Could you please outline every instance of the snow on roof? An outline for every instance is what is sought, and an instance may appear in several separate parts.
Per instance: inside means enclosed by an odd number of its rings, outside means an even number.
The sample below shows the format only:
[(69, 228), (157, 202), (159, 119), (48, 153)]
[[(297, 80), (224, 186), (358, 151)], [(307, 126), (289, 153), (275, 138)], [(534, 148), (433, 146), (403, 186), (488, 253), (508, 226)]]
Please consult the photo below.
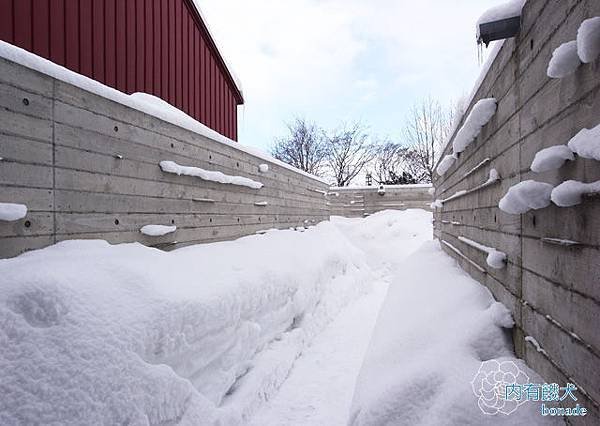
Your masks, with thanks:
[(165, 107), (166, 102), (148, 94), (136, 94), (128, 95), (124, 93), (85, 76), (77, 73), (30, 52), (0, 40), (0, 57), (47, 75), (58, 80), (68, 83), (87, 91), (150, 115), (203, 136), (232, 148), (285, 168), (320, 182), (328, 184), (326, 180), (305, 172), (274, 158), (260, 150), (256, 148), (241, 144), (230, 139), (211, 129), (180, 110), (168, 104), (171, 108)]

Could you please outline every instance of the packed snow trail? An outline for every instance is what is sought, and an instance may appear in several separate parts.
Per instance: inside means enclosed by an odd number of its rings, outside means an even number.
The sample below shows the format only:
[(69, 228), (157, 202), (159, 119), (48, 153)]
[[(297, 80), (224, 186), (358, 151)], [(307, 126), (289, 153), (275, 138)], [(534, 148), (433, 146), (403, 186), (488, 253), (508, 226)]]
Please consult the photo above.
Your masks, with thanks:
[(323, 425), (334, 426), (347, 424), (356, 380), (382, 303), (386, 294), (389, 280), (398, 273), (396, 265), (426, 241), (431, 239), (431, 215), (421, 210), (411, 210), (403, 212), (385, 211), (365, 219), (350, 219), (335, 217), (331, 220), (355, 246), (363, 251), (368, 262), (379, 277), (378, 282), (374, 283), (372, 292), (349, 304), (297, 359), (289, 376), (273, 399), (265, 403), (264, 407), (252, 418), (251, 426), (314, 426)]

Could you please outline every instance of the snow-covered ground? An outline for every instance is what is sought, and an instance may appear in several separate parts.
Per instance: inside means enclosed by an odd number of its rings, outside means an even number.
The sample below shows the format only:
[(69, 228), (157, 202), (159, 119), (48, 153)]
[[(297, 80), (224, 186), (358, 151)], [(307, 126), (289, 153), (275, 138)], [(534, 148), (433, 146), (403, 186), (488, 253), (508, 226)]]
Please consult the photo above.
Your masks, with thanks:
[[(417, 209), (401, 212), (385, 211), (363, 219), (335, 218), (304, 231), (271, 231), (233, 241), (194, 246), (167, 253), (137, 244), (111, 245), (101, 241), (69, 241), (0, 263), (0, 424), (125, 424), (312, 425), (385, 424), (399, 407), (406, 416), (393, 424), (429, 424), (444, 417), (446, 407), (459, 423), (478, 416), (477, 396), (462, 392), (483, 358), (514, 359), (506, 329), (513, 323), (505, 307), (494, 302), (488, 291), (465, 275), (431, 238), (431, 214)], [(519, 408), (521, 415), (509, 418), (540, 423), (530, 409)], [(507, 417), (487, 417), (490, 423)], [(536, 375), (519, 364), (532, 378)]]

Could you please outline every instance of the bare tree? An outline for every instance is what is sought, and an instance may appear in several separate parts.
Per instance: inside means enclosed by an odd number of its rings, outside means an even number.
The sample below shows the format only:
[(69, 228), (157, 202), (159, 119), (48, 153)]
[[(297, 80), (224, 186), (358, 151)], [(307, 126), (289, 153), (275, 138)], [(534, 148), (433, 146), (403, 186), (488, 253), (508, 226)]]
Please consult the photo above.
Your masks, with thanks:
[(404, 128), (403, 135), (409, 150), (404, 157), (405, 170), (412, 175), (420, 182), (432, 182), (434, 174), (434, 167), (443, 149), (443, 145), (449, 133), (454, 113), (453, 108), (444, 108), (438, 101), (428, 97), (413, 107)]
[(306, 172), (317, 175), (322, 173), (327, 151), (325, 142), (322, 131), (314, 122), (309, 122), (302, 118), (297, 118), (291, 123), (287, 124), (289, 135), (283, 138), (277, 139), (271, 150), (271, 154), (276, 158)]
[(372, 161), (375, 155), (375, 149), (369, 142), (365, 129), (360, 123), (355, 123), (349, 126), (345, 125), (331, 133), (325, 134), (325, 138), (327, 146), (327, 163), (333, 175), (338, 186), (348, 186), (351, 182), (365, 167), (368, 163)]

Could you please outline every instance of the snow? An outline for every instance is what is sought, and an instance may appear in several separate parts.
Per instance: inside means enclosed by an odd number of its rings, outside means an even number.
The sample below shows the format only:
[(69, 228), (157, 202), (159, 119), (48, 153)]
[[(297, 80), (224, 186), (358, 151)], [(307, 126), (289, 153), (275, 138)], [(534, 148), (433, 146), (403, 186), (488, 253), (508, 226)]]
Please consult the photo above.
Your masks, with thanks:
[[(341, 191), (364, 190), (377, 190), (379, 186), (353, 185), (351, 186), (340, 187), (336, 186), (331, 186), (329, 189), (333, 191), (337, 191), (341, 190)], [(424, 184), (414, 184), (392, 185), (385, 185), (385, 188), (389, 189), (393, 189), (398, 188), (396, 189), (417, 188), (429, 188), (433, 186), (429, 182)]]
[(489, 173), (489, 176), (487, 180), (482, 186), (487, 186), (500, 181), (501, 177), (497, 170), (494, 168), (492, 168)]
[(577, 49), (580, 60), (584, 63), (590, 63), (596, 60), (596, 59), (600, 54), (600, 17), (593, 17), (583, 21), (578, 30), (577, 37)]
[(540, 173), (552, 170), (559, 169), (568, 160), (572, 161), (575, 159), (573, 153), (569, 147), (565, 145), (558, 145), (543, 149), (536, 153), (535, 157), (531, 165), (531, 170), (535, 172)]
[(542, 379), (513, 354), (511, 335), (506, 329), (514, 323), (507, 308), (495, 301), (488, 290), (468, 276), (454, 261), (442, 251), (438, 242), (429, 242), (399, 265), (399, 273), (391, 283), (381, 311), (357, 382), (349, 425), (388, 425), (517, 424), (545, 424), (556, 421), (539, 416), (539, 404), (525, 403), (509, 416), (503, 415), (489, 416), (481, 412), (471, 384), (485, 361), (489, 363), (513, 362), (530, 377), (532, 383), (543, 383)]
[(492, 247), (489, 247), (482, 244), (474, 241), (465, 237), (459, 236), (458, 239), (468, 245), (488, 254), (486, 261), (489, 266), (496, 269), (501, 269), (505, 267), (507, 258), (506, 254)]
[(560, 207), (568, 207), (580, 204), (583, 200), (583, 196), (587, 194), (593, 194), (600, 193), (600, 180), (592, 183), (584, 183), (573, 180), (565, 181), (552, 190), (551, 197), (552, 202)]
[(492, 160), (490, 158), (486, 158), (483, 160), (475, 166), (470, 170), (464, 174), (464, 177), (468, 177), (469, 176), (487, 164)]
[(141, 233), (148, 236), (154, 236), (152, 237), (163, 236), (175, 232), (177, 228), (176, 226), (154, 225), (144, 225), (140, 230)]
[(435, 189), (436, 188), (432, 187), (428, 190), (428, 194), (432, 196), (435, 194)]
[(269, 171), (269, 167), (268, 164), (260, 164), (259, 167), (259, 172), (263, 173), (267, 173)]
[(443, 208), (443, 201), (439, 199), (436, 199), (435, 201), (431, 203), (431, 208), (434, 209), (439, 209)]
[(184, 175), (197, 177), (204, 180), (225, 184), (231, 184), (241, 186), (245, 186), (254, 189), (259, 189), (264, 186), (261, 182), (255, 181), (251, 179), (239, 176), (235, 176), (227, 175), (221, 172), (211, 171), (196, 167), (182, 166), (172, 161), (161, 161), (160, 166), (163, 172), (171, 173), (179, 175)]
[(473, 107), (466, 119), (463, 125), (456, 134), (453, 141), (453, 151), (455, 155), (465, 150), (477, 137), (480, 133), (482, 128), (489, 122), (495, 113), (497, 108), (497, 103), (495, 98), (488, 98), (479, 100)]
[(574, 40), (560, 45), (559, 47), (554, 50), (553, 54), (548, 66), (547, 73), (548, 77), (553, 78), (563, 78), (575, 72), (581, 64), (577, 50), (577, 41)]
[(512, 0), (491, 8), (485, 11), (480, 17), (477, 22), (478, 32), (479, 30), (479, 25), (483, 24), (516, 17), (521, 15), (522, 9), (526, 2), (526, 0)]
[(511, 187), (499, 203), (499, 208), (505, 212), (511, 214), (522, 214), (532, 209), (541, 209), (549, 206), (551, 202), (551, 194), (553, 189), (552, 185), (532, 180), (526, 180)]
[(27, 215), (28, 210), (26, 206), (22, 204), (8, 203), (0, 203), (0, 221), (15, 221), (19, 220), (23, 218)]
[(107, 86), (97, 81), (70, 70), (25, 50), (0, 40), (0, 57), (16, 63), (105, 98), (145, 113), (213, 140), (219, 143), (277, 165), (323, 183), (328, 183), (325, 179), (309, 174), (271, 156), (258, 149), (234, 141), (220, 134), (194, 119), (182, 111), (164, 105), (165, 102), (154, 96), (146, 94), (137, 94), (129, 95)]
[(600, 125), (590, 129), (585, 128), (578, 132), (568, 143), (568, 147), (575, 153), (581, 157), (600, 161)]
[(365, 260), (365, 253), (356, 248), (333, 223), (324, 222), (303, 232), (275, 231), (227, 242), (200, 245), (164, 252), (137, 244), (110, 245), (103, 241), (69, 241), (0, 262), (0, 379), (3, 389), (0, 405), (0, 424), (163, 424), (239, 424), (275, 392), (288, 375), (296, 359), (347, 303), (368, 291), (376, 278)]
[(266, 201), (262, 201), (258, 202), (255, 202), (254, 205), (257, 206), (264, 207), (268, 205), (268, 202)]
[(446, 155), (439, 163), (436, 169), (436, 173), (437, 172), (439, 176), (444, 176), (442, 175), (446, 174), (449, 169), (454, 163), (456, 161), (456, 157), (453, 155)]

